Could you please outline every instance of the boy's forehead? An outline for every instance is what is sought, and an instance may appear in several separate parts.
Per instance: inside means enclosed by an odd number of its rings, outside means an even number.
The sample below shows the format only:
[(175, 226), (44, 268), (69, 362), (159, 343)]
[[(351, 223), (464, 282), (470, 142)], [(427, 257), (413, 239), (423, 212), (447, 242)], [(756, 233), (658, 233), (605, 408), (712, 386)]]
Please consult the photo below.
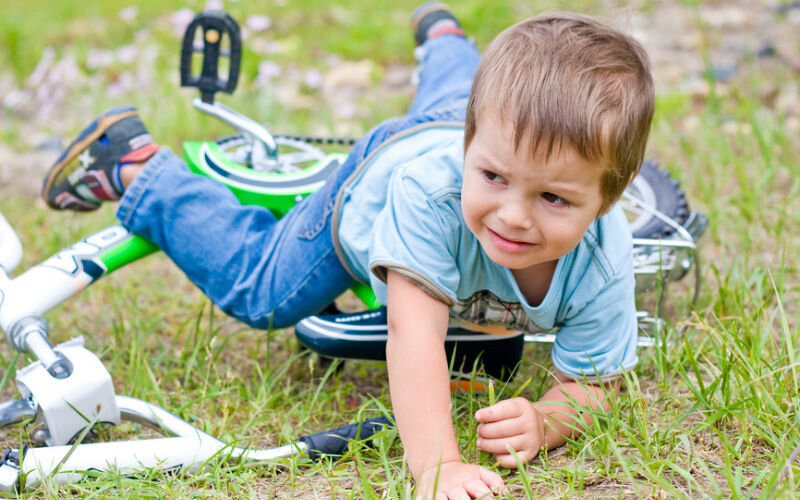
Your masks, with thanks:
[[(529, 123), (525, 129), (521, 126), (508, 114), (491, 109), (485, 109), (477, 115), (475, 138), (480, 138), (480, 147), (490, 153), (504, 150), (509, 151), (513, 150), (516, 156), (523, 156), (532, 162), (546, 162), (559, 158), (579, 159), (598, 168), (607, 168), (604, 158), (591, 158), (581, 152), (565, 135), (552, 133), (542, 134), (533, 129), (533, 123)], [(476, 142), (473, 138), (470, 149)]]
[[(540, 143), (535, 148), (531, 147), (531, 140), (535, 133), (533, 121), (522, 122), (518, 119), (512, 118), (512, 112), (485, 107), (477, 113), (476, 128), (476, 135), (496, 142), (500, 137), (503, 146), (510, 146), (516, 151), (524, 148), (529, 150), (529, 154), (532, 158), (547, 153)], [(559, 137), (553, 137), (553, 152), (560, 147), (560, 143), (564, 141)]]

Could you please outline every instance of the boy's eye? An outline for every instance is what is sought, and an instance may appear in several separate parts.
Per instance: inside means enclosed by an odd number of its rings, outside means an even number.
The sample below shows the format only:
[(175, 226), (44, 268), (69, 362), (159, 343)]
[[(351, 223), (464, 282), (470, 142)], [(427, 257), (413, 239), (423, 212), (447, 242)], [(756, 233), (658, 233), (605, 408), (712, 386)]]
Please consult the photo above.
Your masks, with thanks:
[(482, 174), (486, 179), (487, 180), (494, 183), (504, 183), (506, 179), (502, 176), (493, 172), (486, 170), (482, 170)]
[(569, 202), (563, 198), (555, 194), (549, 192), (545, 192), (542, 196), (547, 201), (553, 204), (558, 205), (568, 206)]

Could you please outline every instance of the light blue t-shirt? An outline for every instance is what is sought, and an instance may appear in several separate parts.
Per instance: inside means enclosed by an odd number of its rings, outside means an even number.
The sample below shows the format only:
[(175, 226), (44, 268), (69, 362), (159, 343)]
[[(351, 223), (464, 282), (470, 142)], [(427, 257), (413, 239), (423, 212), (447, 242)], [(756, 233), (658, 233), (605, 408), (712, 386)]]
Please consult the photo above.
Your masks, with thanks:
[(531, 307), (520, 290), (510, 270), (492, 262), (462, 219), (460, 195), (463, 172), (463, 126), (459, 124), (428, 125), (407, 131), (382, 146), (363, 162), (341, 190), (335, 209), (338, 251), (354, 276), (371, 286), (380, 302), (386, 304), (386, 270), (392, 269), (419, 285), (431, 295), (449, 305), (451, 318), (485, 327), (495, 326), (532, 333), (557, 330), (551, 356), (555, 366), (566, 375), (579, 379), (611, 379), (636, 365), (637, 327), (632, 260), (632, 239), (627, 220), (619, 207), (593, 222), (577, 247), (559, 260), (547, 294), (539, 305)]

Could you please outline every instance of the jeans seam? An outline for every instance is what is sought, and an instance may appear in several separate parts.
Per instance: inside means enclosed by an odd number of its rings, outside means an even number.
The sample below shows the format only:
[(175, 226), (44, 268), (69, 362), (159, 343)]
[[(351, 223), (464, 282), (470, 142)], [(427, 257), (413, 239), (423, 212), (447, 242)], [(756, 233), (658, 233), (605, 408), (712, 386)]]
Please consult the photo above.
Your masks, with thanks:
[[(331, 179), (331, 183), (325, 186), (325, 192), (323, 201), (322, 214), (320, 219), (311, 225), (307, 224), (303, 226), (302, 231), (298, 232), (296, 236), (305, 240), (311, 241), (321, 234), (329, 223), (330, 216), (335, 205), (336, 196), (333, 192), (338, 193), (342, 186), (343, 182), (338, 179)], [(331, 175), (337, 176), (340, 175), (340, 170)], [(305, 211), (307, 207), (302, 208)]]
[[(307, 225), (302, 228), (304, 229), (295, 236), (301, 238), (307, 241), (313, 241), (318, 235), (322, 233), (328, 222), (330, 211), (327, 207), (331, 204), (328, 201), (323, 208), (323, 213), (319, 220), (310, 226)], [(326, 192), (326, 197), (329, 195)]]

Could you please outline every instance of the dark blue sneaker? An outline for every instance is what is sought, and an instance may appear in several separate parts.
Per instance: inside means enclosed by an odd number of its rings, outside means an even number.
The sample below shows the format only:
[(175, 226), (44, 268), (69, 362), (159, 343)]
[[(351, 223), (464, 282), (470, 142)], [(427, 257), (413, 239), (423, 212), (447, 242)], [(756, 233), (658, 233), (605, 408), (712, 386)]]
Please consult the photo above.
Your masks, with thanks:
[(48, 173), (42, 186), (42, 196), (50, 207), (61, 210), (91, 211), (98, 208), (103, 201), (119, 200), (123, 190), (118, 177), (118, 169), (121, 164), (145, 161), (159, 149), (138, 116), (136, 109), (131, 106), (123, 106), (107, 111), (90, 124), (69, 146), (60, 156)]
[(420, 6), (413, 12), (411, 17), (412, 29), (417, 45), (422, 45), (426, 40), (437, 37), (444, 34), (452, 34), (460, 36), (465, 36), (463, 31), (458, 21), (451, 11), (448, 5), (440, 2), (429, 2)]

